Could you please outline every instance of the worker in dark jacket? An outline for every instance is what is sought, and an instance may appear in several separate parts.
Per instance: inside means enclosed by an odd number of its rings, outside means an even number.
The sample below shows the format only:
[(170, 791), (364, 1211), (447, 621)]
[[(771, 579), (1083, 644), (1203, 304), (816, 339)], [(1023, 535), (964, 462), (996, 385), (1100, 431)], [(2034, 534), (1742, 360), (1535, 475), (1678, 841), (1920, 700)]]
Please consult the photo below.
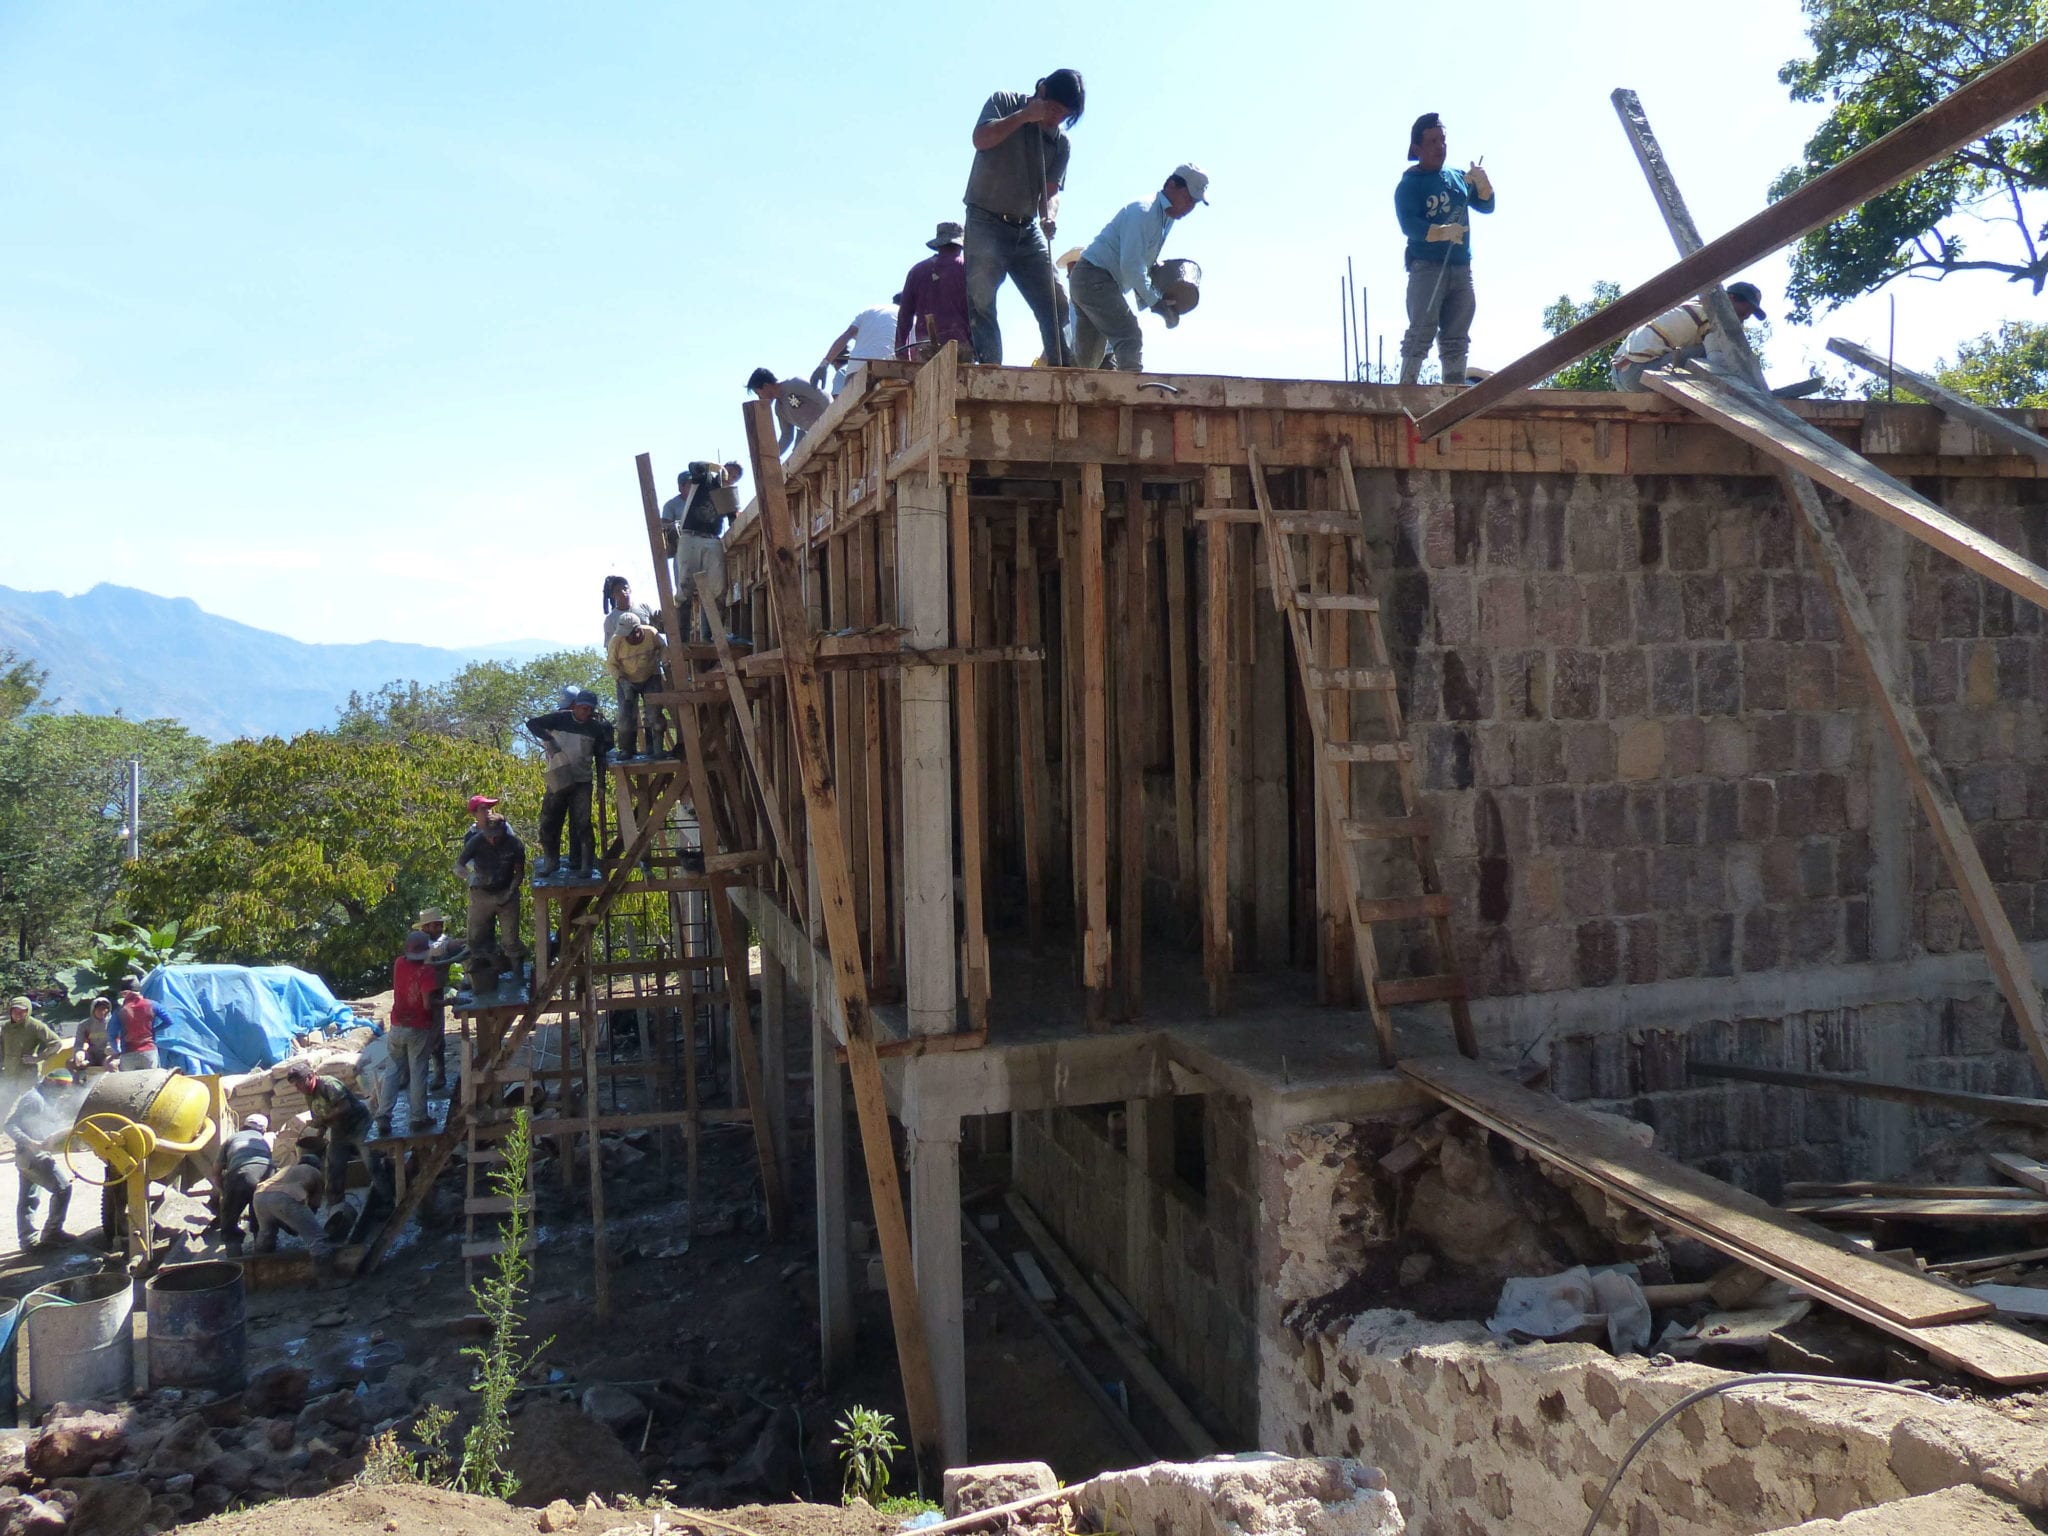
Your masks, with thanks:
[(310, 1065), (299, 1061), (287, 1070), (287, 1080), (304, 1095), (312, 1124), (326, 1142), (324, 1177), (327, 1206), (337, 1205), (345, 1199), (350, 1160), (360, 1152), (372, 1126), (372, 1115), (366, 1102), (334, 1076), (316, 1073)]
[[(614, 749), (613, 726), (597, 712), (597, 695), (581, 689), (571, 707), (528, 719), (525, 727), (543, 747), (545, 766), (545, 793), (539, 822), (543, 853), (534, 873), (534, 884), (582, 884), (599, 882), (592, 835), (591, 798), (595, 767)], [(566, 867), (560, 857), (564, 819), (569, 825), (569, 853)]]
[(479, 793), (467, 801), (474, 822), (463, 837), (455, 867), (468, 890), (466, 937), (473, 991), (479, 996), (497, 990), (499, 974), (509, 972), (517, 981), (524, 953), (519, 917), (520, 891), (526, 867), (525, 847), (496, 808), (499, 800)]
[(268, 1117), (257, 1112), (246, 1117), (240, 1129), (227, 1138), (222, 1147), (216, 1176), (217, 1206), (216, 1224), (226, 1250), (237, 1255), (241, 1252), (245, 1214), (252, 1229), (256, 1226), (250, 1205), (257, 1187), (275, 1171)]

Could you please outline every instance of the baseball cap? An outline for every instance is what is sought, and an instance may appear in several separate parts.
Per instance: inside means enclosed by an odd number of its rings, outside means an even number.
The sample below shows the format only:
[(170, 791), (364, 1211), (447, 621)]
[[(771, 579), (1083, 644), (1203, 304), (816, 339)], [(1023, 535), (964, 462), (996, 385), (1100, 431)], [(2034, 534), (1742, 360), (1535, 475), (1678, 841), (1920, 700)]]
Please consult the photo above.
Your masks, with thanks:
[(597, 708), (599, 701), (597, 695), (591, 690), (584, 689), (577, 692), (571, 705)]
[(1186, 185), (1191, 196), (1199, 203), (1207, 205), (1209, 201), (1206, 195), (1209, 184), (1209, 175), (1198, 166), (1190, 162), (1183, 162), (1172, 172), (1172, 176), (1181, 179)]
[(1742, 300), (1750, 304), (1758, 318), (1769, 318), (1761, 305), (1761, 292), (1755, 284), (1745, 281), (1739, 281), (1728, 286), (1726, 291), (1731, 299)]
[(433, 940), (422, 931), (415, 929), (408, 933), (404, 942), (404, 955), (406, 959), (417, 960), (423, 959), (432, 950)]
[(473, 814), (480, 810), (488, 809), (496, 806), (500, 803), (498, 799), (479, 794), (471, 796), (467, 803), (468, 810)]
[(243, 1128), (264, 1131), (269, 1130), (270, 1122), (267, 1116), (259, 1111), (245, 1117), (242, 1122)]

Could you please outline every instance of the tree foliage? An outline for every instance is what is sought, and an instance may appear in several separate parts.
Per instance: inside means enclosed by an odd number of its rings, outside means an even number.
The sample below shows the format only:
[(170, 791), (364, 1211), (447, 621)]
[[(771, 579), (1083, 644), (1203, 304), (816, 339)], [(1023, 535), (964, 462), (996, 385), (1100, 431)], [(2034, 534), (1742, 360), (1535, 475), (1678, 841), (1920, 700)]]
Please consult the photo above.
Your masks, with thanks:
[(119, 923), (120, 933), (95, 932), (91, 936), (91, 948), (82, 958), (56, 972), (56, 980), (65, 987), (68, 1001), (75, 1004), (97, 997), (112, 997), (127, 976), (145, 976), (159, 966), (188, 964), (198, 959), (198, 952), (190, 947), (215, 932), (209, 926), (187, 930), (176, 920), (153, 929), (133, 922)]
[(593, 648), (553, 652), (516, 667), (493, 661), (471, 663), (442, 684), (424, 685), (414, 681), (393, 681), (366, 695), (352, 692), (336, 726), (336, 734), (349, 740), (406, 742), (453, 738), (524, 756), (537, 748), (520, 728), (526, 719), (557, 707), (559, 691), (565, 686), (590, 689), (606, 700), (611, 695), (601, 653)]
[(1994, 408), (2048, 408), (2048, 324), (2023, 321), (2006, 321), (1994, 332), (1960, 343), (1956, 361), (1938, 364), (1933, 375), (1936, 382), (1979, 403)]
[[(1832, 308), (1909, 273), (1939, 278), (1958, 271), (1996, 271), (2041, 293), (2048, 269), (2048, 108), (2036, 108), (1805, 237), (1795, 249), (1787, 297), (1793, 319), (1809, 321), (1817, 307)], [(1783, 173), (1769, 190), (1779, 200), (1948, 95), (1978, 74), (2048, 35), (2048, 0), (1803, 0), (1813, 57), (1788, 61), (1779, 74), (1795, 101), (1832, 103), (1830, 113), (1807, 143), (1800, 162)]]
[[(142, 817), (144, 828), (171, 818), (209, 749), (205, 741), (171, 721), (138, 722), (111, 716), (36, 713), (0, 722), (0, 916), (7, 924), (14, 965), (46, 965), (80, 951), (93, 930), (106, 928), (113, 912), (125, 854), (124, 801), (126, 765), (131, 756), (142, 759)], [(184, 916), (176, 908), (144, 908), (151, 917)]]
[[(1557, 336), (1608, 306), (1622, 295), (1620, 284), (1604, 279), (1594, 281), (1591, 298), (1583, 302), (1573, 300), (1569, 294), (1563, 294), (1543, 311), (1542, 322), (1548, 335)], [(1611, 362), (1620, 344), (1618, 340), (1598, 349), (1551, 376), (1541, 387), (1585, 391), (1613, 391)]]
[(32, 660), (8, 648), (0, 648), (0, 723), (16, 720), (41, 701), (48, 674)]
[(310, 732), (288, 741), (237, 742), (216, 750), (170, 825), (153, 838), (123, 890), (137, 911), (172, 912), (219, 929), (207, 946), (214, 957), (242, 963), (287, 963), (314, 970), (347, 996), (381, 989), (416, 912), (430, 903), (458, 909), (463, 892), (452, 867), (471, 793), (500, 796), (508, 814), (533, 814), (542, 795), (539, 763), (472, 741), (420, 734), (401, 742)]

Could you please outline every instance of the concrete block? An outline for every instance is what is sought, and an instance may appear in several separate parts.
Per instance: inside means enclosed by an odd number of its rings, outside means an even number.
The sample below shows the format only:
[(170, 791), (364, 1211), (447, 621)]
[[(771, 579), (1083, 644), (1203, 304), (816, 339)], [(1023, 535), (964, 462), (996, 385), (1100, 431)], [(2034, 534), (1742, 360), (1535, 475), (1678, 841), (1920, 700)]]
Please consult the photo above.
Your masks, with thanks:
[(1078, 1501), (1099, 1529), (1138, 1532), (1173, 1532), (1175, 1536), (1397, 1536), (1407, 1526), (1382, 1474), (1350, 1458), (1322, 1457), (1292, 1458), (1262, 1451), (1184, 1464), (1165, 1463), (1097, 1476), (1087, 1484)]
[(947, 1520), (987, 1510), (1038, 1494), (1054, 1491), (1061, 1485), (1050, 1467), (1042, 1462), (1030, 1461), (949, 1468), (943, 1474), (943, 1510)]

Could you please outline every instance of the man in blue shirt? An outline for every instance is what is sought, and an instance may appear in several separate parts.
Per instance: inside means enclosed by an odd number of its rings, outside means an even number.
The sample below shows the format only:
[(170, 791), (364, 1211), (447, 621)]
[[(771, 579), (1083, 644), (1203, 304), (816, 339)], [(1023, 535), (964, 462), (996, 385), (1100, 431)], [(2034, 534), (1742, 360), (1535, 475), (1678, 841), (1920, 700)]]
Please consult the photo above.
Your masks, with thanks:
[(1102, 367), (1106, 352), (1117, 371), (1142, 371), (1142, 336), (1138, 317), (1123, 295), (1129, 291), (1143, 308), (1159, 313), (1170, 328), (1178, 322), (1178, 312), (1154, 287), (1150, 274), (1172, 224), (1206, 201), (1208, 177), (1198, 166), (1183, 162), (1150, 202), (1133, 202), (1118, 212), (1085, 250), (1070, 274), (1070, 295), (1075, 314), (1075, 363), (1082, 368)]
[(1468, 210), (1489, 214), (1495, 210), (1493, 190), (1484, 169), (1476, 162), (1462, 173), (1446, 168), (1447, 138), (1438, 113), (1421, 115), (1412, 126), (1408, 156), (1413, 162), (1396, 185), (1395, 211), (1406, 242), (1408, 327), (1401, 342), (1401, 384), (1415, 384), (1433, 342), (1438, 346), (1443, 382), (1461, 387), (1467, 382), (1470, 329), (1476, 306), (1470, 268)]

